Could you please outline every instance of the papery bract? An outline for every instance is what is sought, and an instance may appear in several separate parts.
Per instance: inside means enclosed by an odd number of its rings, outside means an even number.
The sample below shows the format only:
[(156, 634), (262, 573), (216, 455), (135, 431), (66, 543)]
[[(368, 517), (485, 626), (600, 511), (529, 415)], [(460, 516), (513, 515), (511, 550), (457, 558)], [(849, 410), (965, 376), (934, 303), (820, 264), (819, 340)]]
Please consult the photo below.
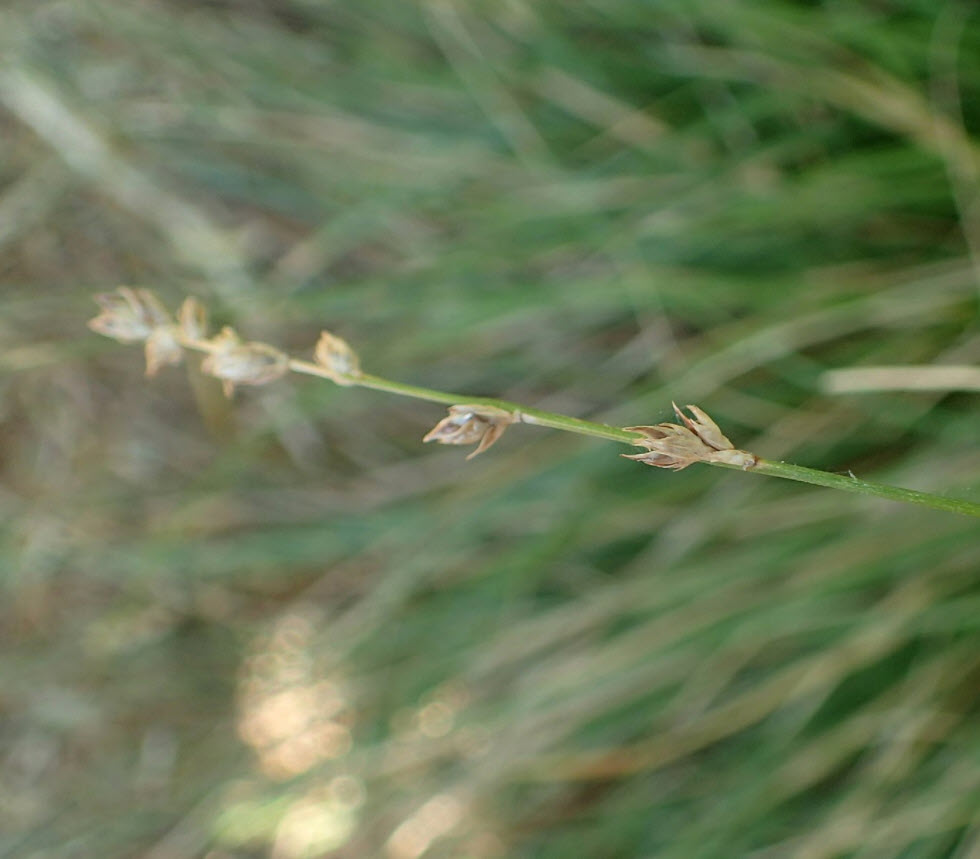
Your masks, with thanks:
[(478, 444), (477, 449), (466, 457), (471, 459), (486, 450), (497, 441), (509, 425), (517, 421), (519, 417), (516, 413), (494, 407), (478, 405), (456, 405), (449, 407), (449, 415), (443, 419), (423, 437), (423, 442), (434, 441), (441, 444), (461, 445)]
[(226, 396), (231, 396), (237, 384), (263, 385), (281, 378), (289, 370), (289, 359), (286, 354), (268, 344), (257, 342), (242, 342), (233, 329), (226, 327), (210, 341), (211, 351), (202, 363), (201, 368), (203, 372), (221, 379)]
[(338, 384), (348, 386), (354, 383), (351, 381), (361, 375), (361, 371), (358, 356), (345, 340), (327, 331), (322, 331), (314, 352), (315, 361), (319, 366), (328, 371), (332, 380)]
[(712, 419), (702, 409), (692, 405), (686, 406), (694, 418), (688, 417), (677, 405), (673, 403), (675, 413), (683, 424), (663, 423), (652, 426), (632, 426), (623, 429), (643, 435), (634, 444), (648, 449), (646, 453), (622, 456), (656, 467), (680, 470), (696, 462), (724, 463), (746, 469), (756, 465), (757, 459), (754, 454), (736, 449)]
[(88, 327), (97, 333), (125, 343), (142, 341), (149, 337), (154, 329), (161, 326), (172, 324), (172, 320), (161, 302), (150, 290), (119, 287), (115, 292), (96, 295), (95, 299), (102, 309), (100, 313), (88, 322)]

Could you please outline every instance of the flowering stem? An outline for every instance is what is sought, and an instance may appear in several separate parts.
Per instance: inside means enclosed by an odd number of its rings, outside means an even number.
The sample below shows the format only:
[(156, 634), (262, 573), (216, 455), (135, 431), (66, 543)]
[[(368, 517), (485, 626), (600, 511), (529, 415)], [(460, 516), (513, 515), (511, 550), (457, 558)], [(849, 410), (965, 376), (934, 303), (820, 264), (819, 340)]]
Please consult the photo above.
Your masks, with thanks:
[[(633, 445), (641, 434), (619, 428), (528, 407), (504, 400), (476, 397), (410, 385), (367, 374), (348, 377), (349, 383), (353, 385), (447, 405), (466, 403), (488, 406), (519, 414), (522, 422)], [(859, 479), (848, 475), (841, 475), (786, 463), (760, 459), (747, 471), (900, 502), (911, 503), (946, 511), (980, 518), (980, 504)], [(329, 378), (330, 374), (318, 365), (293, 359), (289, 367), (297, 372)], [(740, 470), (744, 469), (721, 462), (708, 462), (705, 464)]]
[[(509, 401), (447, 392), (406, 384), (367, 374), (348, 376), (349, 384), (423, 400), (450, 405), (464, 403), (487, 406), (519, 414), (522, 422), (630, 444), (639, 437), (637, 433), (606, 425), (528, 407)], [(290, 361), (290, 368), (296, 372), (328, 378), (334, 378), (331, 374), (315, 364), (294, 359)]]
[[(291, 358), (288, 363), (289, 369), (298, 373), (320, 377), (351, 386), (357, 386), (447, 405), (465, 403), (496, 408), (518, 415), (521, 422), (633, 445), (642, 437), (640, 433), (528, 407), (504, 400), (469, 396), (411, 385), (363, 373), (340, 376), (318, 364)], [(980, 504), (919, 491), (896, 487), (800, 466), (757, 458), (754, 465), (746, 469), (724, 462), (705, 462), (710, 465), (757, 473), (899, 502), (912, 503), (931, 508), (980, 518)], [(205, 352), (215, 352), (215, 346), (209, 341), (180, 336), (183, 347)]]

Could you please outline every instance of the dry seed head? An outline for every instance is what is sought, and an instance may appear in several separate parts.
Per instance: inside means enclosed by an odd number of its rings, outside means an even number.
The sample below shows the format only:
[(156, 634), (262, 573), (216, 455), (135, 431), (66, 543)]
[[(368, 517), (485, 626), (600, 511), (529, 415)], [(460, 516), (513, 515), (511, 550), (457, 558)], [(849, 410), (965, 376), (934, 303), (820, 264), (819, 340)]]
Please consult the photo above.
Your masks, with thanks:
[(644, 437), (633, 443), (647, 449), (647, 453), (623, 456), (652, 466), (680, 470), (696, 462), (715, 462), (735, 465), (746, 470), (754, 466), (758, 460), (755, 455), (735, 448), (712, 419), (698, 407), (691, 405), (686, 406), (694, 418), (688, 417), (676, 404), (672, 404), (676, 415), (683, 424), (663, 423), (653, 426), (642, 426), (626, 427), (627, 431), (639, 433)]
[(172, 320), (158, 298), (150, 290), (125, 287), (118, 287), (115, 292), (96, 295), (95, 299), (102, 309), (99, 315), (88, 321), (88, 327), (95, 332), (124, 343), (137, 342), (147, 339), (156, 327), (172, 324)]
[(226, 327), (210, 341), (211, 351), (202, 363), (201, 368), (203, 372), (221, 379), (226, 396), (231, 397), (237, 384), (263, 385), (281, 378), (288, 371), (289, 359), (286, 354), (268, 344), (257, 342), (243, 343), (233, 329)]
[(102, 309), (98, 316), (89, 321), (88, 326), (94, 331), (122, 342), (145, 341), (146, 371), (147, 376), (154, 376), (161, 366), (181, 363), (182, 350), (177, 336), (178, 332), (173, 320), (157, 297), (150, 290), (120, 287), (114, 292), (96, 296), (96, 300)]
[(423, 442), (435, 441), (441, 444), (463, 445), (478, 444), (477, 449), (466, 457), (470, 459), (486, 450), (497, 441), (509, 425), (521, 419), (519, 414), (490, 406), (478, 405), (454, 405), (449, 408), (449, 415), (441, 421), (423, 437)]
[(348, 386), (355, 384), (352, 380), (362, 375), (358, 357), (346, 341), (326, 331), (322, 331), (315, 348), (314, 357), (317, 364), (328, 372), (332, 380), (338, 384)]
[(160, 367), (167, 365), (178, 365), (182, 359), (183, 352), (177, 336), (178, 330), (176, 325), (162, 325), (153, 329), (145, 341), (146, 375), (150, 377), (155, 376)]

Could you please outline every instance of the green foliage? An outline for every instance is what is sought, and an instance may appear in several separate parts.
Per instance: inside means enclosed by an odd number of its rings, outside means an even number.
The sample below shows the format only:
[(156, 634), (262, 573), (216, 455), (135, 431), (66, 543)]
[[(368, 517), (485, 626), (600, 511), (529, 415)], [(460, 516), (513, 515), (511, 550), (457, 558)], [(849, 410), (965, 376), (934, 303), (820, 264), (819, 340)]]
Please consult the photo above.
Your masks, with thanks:
[(609, 0), (576, 3), (259, 0), (241, 2), (11, 0), (1, 29), (0, 116), (5, 146), (0, 166), (0, 511), (0, 856), (20, 859), (371, 856), (482, 857), (968, 857), (980, 845), (979, 535), (972, 519), (696, 466), (674, 475), (635, 466), (606, 443), (518, 425), (478, 460), (419, 441), (444, 412), (434, 405), (294, 378), (226, 400), (193, 364), (144, 383), (136, 354), (85, 331), (92, 293), (126, 283), (157, 288), (173, 309), (186, 294), (202, 295), (220, 322), (308, 357), (321, 326), (355, 342), (366, 370), (421, 385), (513, 400), (623, 426), (663, 422), (671, 399), (702, 404), (740, 448), (856, 476), (980, 501), (975, 394), (825, 394), (824, 370), (874, 364), (977, 364), (976, 246), (980, 20), (965, 5)]

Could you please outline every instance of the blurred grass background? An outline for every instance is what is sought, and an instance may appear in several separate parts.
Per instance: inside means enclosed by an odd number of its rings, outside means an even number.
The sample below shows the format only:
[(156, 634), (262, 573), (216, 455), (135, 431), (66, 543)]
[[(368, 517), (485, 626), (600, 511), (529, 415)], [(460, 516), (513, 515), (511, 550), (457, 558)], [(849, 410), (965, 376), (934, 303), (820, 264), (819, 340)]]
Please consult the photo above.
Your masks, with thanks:
[(740, 445), (767, 457), (980, 500), (977, 396), (966, 392), (822, 394), (824, 370), (882, 364), (976, 364), (980, 355), (980, 19), (969, 2), (842, 2), (336, 0), (7, 0), (0, 15), (0, 554), (0, 855), (17, 859), (318, 857), (964, 857), (980, 855), (980, 532), (969, 519), (708, 468), (667, 474), (618, 459), (619, 446), (520, 426), (472, 464), (459, 449), (422, 447), (418, 439), (444, 412), (432, 405), (300, 379), (240, 392), (231, 404), (191, 366), (145, 383), (139, 353), (87, 333), (92, 294), (123, 283), (154, 287), (173, 308), (190, 293), (247, 335), (307, 355), (322, 325), (353, 342), (370, 372), (627, 425), (666, 420), (671, 398), (704, 406)]

